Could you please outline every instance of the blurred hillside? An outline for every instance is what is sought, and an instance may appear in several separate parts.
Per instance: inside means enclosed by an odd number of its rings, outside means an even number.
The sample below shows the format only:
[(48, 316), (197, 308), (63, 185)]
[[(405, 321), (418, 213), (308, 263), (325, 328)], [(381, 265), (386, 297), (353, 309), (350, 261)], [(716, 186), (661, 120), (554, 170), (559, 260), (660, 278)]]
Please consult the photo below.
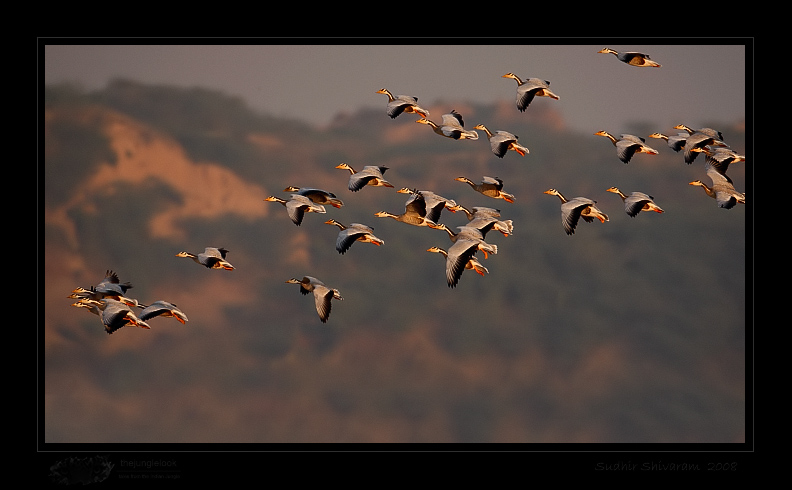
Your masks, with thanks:
[[(382, 110), (340, 114), (327, 129), (252, 112), (243, 101), (215, 91), (146, 85), (121, 79), (89, 94), (69, 85), (45, 88), (43, 192), (45, 442), (745, 442), (746, 222), (751, 196), (744, 162), (729, 170), (738, 190), (747, 191), (749, 204), (725, 211), (689, 181), (705, 178), (703, 155), (690, 166), (651, 132), (677, 133), (642, 120), (626, 128), (593, 128), (586, 135), (567, 131), (551, 100), (535, 100), (524, 114), (509, 100), (489, 107), (454, 101), (431, 109), (433, 120), (456, 108), (469, 128), (480, 123), (517, 134), (531, 153), (495, 158), (483, 133), (478, 141), (454, 141), (437, 135), (407, 114), (391, 121)], [(426, 248), (452, 245), (445, 233), (373, 216), (378, 210), (401, 213), (407, 196), (386, 188), (346, 189), (349, 172), (334, 168), (343, 161), (356, 169), (375, 164), (390, 167), (384, 176), (395, 186), (432, 190), (467, 206), (496, 206), (515, 226), (514, 236), (487, 235), (500, 251), (485, 261), (487, 277), (465, 272), (455, 290), (446, 286), (443, 259)], [(152, 330), (125, 328), (108, 337), (96, 317), (70, 306), (69, 291), (98, 283), (109, 268), (134, 285), (129, 295), (146, 304), (161, 299), (176, 303), (190, 318), (186, 325), (164, 318), (151, 319)], [(337, 194), (346, 206), (308, 215), (297, 228), (280, 204), (262, 201), (268, 194), (286, 198), (287, 185), (324, 188)], [(575, 235), (567, 236), (561, 228), (559, 199), (542, 193), (553, 186), (568, 197), (589, 196), (611, 217), (609, 223), (580, 223)], [(326, 324), (320, 323), (312, 302), (285, 280), (312, 274), (343, 293)], [(343, 256), (334, 251), (337, 228), (323, 223), (329, 219), (370, 224), (385, 246), (357, 243)], [(613, 145), (594, 131), (642, 135), (660, 155), (636, 155), (627, 166), (618, 160)], [(604, 191), (612, 186), (651, 194), (666, 212), (628, 217), (618, 196)], [(208, 270), (174, 254), (182, 250), (198, 253), (208, 246), (225, 247), (235, 271)], [(486, 198), (453, 178), (464, 175), (477, 182), (485, 175), (501, 177), (516, 203)], [(711, 121), (735, 151), (746, 152), (743, 122)], [(453, 229), (466, 223), (465, 216), (444, 211), (440, 220)]]

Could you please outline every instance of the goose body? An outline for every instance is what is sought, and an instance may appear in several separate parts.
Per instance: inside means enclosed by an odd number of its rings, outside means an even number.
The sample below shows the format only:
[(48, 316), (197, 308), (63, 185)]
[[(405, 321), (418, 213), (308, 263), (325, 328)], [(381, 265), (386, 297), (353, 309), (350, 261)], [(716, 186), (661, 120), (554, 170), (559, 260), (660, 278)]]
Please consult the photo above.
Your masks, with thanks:
[(451, 112), (442, 116), (442, 123), (438, 125), (432, 121), (426, 118), (419, 119), (415, 122), (430, 126), (436, 134), (449, 138), (457, 140), (478, 140), (478, 133), (474, 130), (465, 130), (462, 116), (453, 109)]
[(616, 148), (618, 158), (625, 164), (629, 163), (633, 155), (637, 153), (644, 153), (652, 155), (658, 154), (658, 151), (646, 145), (644, 139), (634, 135), (626, 134), (622, 134), (620, 139), (605, 131), (598, 131), (595, 135), (606, 137), (613, 143)]
[(179, 321), (180, 323), (185, 324), (188, 320), (187, 316), (174, 304), (161, 300), (155, 302), (148, 306), (142, 305), (137, 305), (143, 308), (139, 316), (140, 319), (144, 321), (159, 316), (168, 317), (172, 317)]
[(426, 201), (420, 193), (416, 193), (411, 196), (406, 203), (404, 213), (398, 215), (383, 211), (374, 214), (378, 217), (389, 217), (401, 222), (415, 226), (427, 226), (433, 228), (439, 228), (438, 224), (432, 221), (427, 218), (427, 208)]
[(653, 211), (658, 213), (662, 213), (665, 211), (655, 203), (653, 197), (642, 192), (633, 192), (628, 196), (623, 193), (616, 187), (612, 187), (606, 190), (619, 195), (623, 201), (625, 206), (625, 211), (629, 216), (634, 217), (641, 211)]
[(286, 208), (287, 214), (296, 226), (300, 226), (303, 220), (305, 213), (312, 212), (314, 213), (325, 214), (326, 210), (323, 205), (317, 204), (308, 197), (300, 194), (291, 194), (290, 199), (286, 200), (273, 196), (268, 196), (264, 201), (276, 202), (280, 203)]
[(356, 223), (352, 223), (348, 226), (346, 226), (332, 218), (324, 223), (337, 226), (340, 230), (336, 240), (336, 250), (341, 254), (345, 254), (356, 240), (364, 243), (371, 243), (378, 246), (384, 245), (384, 241), (373, 234), (373, 228), (363, 224)]
[(199, 264), (211, 269), (219, 269), (232, 270), (235, 268), (225, 259), (228, 252), (225, 248), (206, 247), (204, 252), (196, 255), (185, 251), (180, 252), (175, 256), (189, 258)]
[(708, 186), (700, 180), (694, 180), (688, 184), (702, 187), (707, 195), (716, 200), (719, 207), (727, 209), (731, 209), (738, 204), (746, 204), (746, 195), (737, 191), (729, 177), (720, 173), (710, 165), (706, 165), (706, 172), (712, 182), (712, 187)]
[(463, 176), (455, 178), (455, 180), (466, 183), (476, 191), (488, 197), (498, 199), (502, 199), (510, 203), (513, 203), (515, 199), (514, 195), (507, 193), (502, 190), (504, 184), (502, 179), (495, 177), (483, 176), (481, 183), (478, 184)]
[(386, 112), (392, 119), (403, 113), (413, 113), (421, 115), (424, 118), (428, 118), (429, 114), (428, 110), (424, 109), (418, 105), (418, 98), (413, 96), (403, 95), (394, 96), (386, 89), (384, 88), (377, 91), (378, 94), (384, 94), (388, 96), (388, 102)]
[(517, 143), (518, 137), (515, 135), (506, 131), (497, 130), (494, 134), (486, 128), (482, 123), (473, 128), (484, 131), (488, 138), (493, 153), (500, 158), (503, 158), (507, 151), (512, 150), (523, 156), (529, 153), (529, 150), (525, 147)]
[(618, 52), (615, 50), (606, 47), (597, 52), (600, 53), (607, 53), (614, 54), (618, 60), (632, 66), (643, 67), (661, 67), (660, 64), (650, 59), (648, 54), (637, 52)]
[(388, 168), (385, 166), (364, 166), (360, 172), (356, 172), (352, 167), (345, 163), (342, 163), (334, 168), (347, 170), (351, 173), (348, 184), (349, 191), (357, 192), (367, 185), (374, 186), (393, 187), (393, 185), (384, 179), (383, 175)]
[(322, 189), (308, 188), (303, 188), (292, 186), (290, 186), (284, 189), (285, 192), (292, 192), (309, 198), (314, 203), (322, 205), (330, 205), (337, 208), (341, 208), (343, 205), (343, 201), (337, 198), (337, 196), (333, 193)]
[(603, 223), (609, 220), (608, 216), (596, 207), (596, 201), (583, 197), (578, 197), (568, 200), (557, 190), (551, 188), (543, 193), (558, 196), (562, 203), (561, 210), (561, 219), (563, 228), (568, 235), (573, 235), (580, 218), (584, 219), (587, 222), (591, 222), (596, 219)]
[(445, 257), (446, 263), (446, 275), (447, 283), (450, 288), (455, 288), (464, 270), (472, 270), (483, 276), (484, 274), (488, 273), (488, 269), (481, 264), (475, 257), (477, 249), (477, 245), (475, 241), (467, 240), (461, 240), (454, 243), (454, 245), (447, 251), (439, 247), (431, 247), (426, 251), (439, 253)]
[(286, 281), (287, 283), (300, 285), (300, 290), (301, 294), (306, 295), (312, 292), (315, 300), (315, 307), (321, 321), (326, 324), (331, 311), (331, 299), (343, 300), (343, 298), (338, 290), (327, 287), (323, 282), (316, 278), (311, 276), (305, 276), (301, 279), (292, 278)]
[(559, 97), (549, 89), (550, 82), (536, 78), (529, 78), (524, 81), (514, 74), (510, 72), (502, 76), (502, 78), (510, 78), (515, 80), (517, 84), (516, 107), (523, 113), (536, 96), (540, 96), (549, 97), (559, 101)]

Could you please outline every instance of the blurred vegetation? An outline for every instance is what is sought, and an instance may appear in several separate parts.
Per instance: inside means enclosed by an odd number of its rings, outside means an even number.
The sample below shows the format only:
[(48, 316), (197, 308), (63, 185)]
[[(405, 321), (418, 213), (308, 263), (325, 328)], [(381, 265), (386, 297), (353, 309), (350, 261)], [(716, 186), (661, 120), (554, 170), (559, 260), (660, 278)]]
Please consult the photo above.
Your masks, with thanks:
[[(230, 217), (181, 223), (194, 242), (229, 247), (238, 275), (257, 274), (252, 287), (259, 302), (226, 309), (224, 326), (200, 334), (215, 346), (193, 345), (183, 337), (148, 346), (145, 357), (170, 360), (169, 367), (142, 363), (139, 352), (123, 352), (110, 358), (84, 347), (80, 369), (111, 395), (137, 393), (178, 398), (193, 389), (219, 393), (211, 408), (186, 409), (195, 424), (210, 427), (229, 396), (251, 404), (235, 413), (234, 429), (208, 429), (200, 435), (185, 433), (182, 421), (163, 432), (106, 427), (90, 437), (112, 440), (313, 442), (343, 439), (367, 442), (367, 429), (399, 442), (496, 442), (502, 440), (505, 420), (517, 424), (513, 438), (525, 442), (595, 438), (603, 442), (735, 441), (745, 436), (744, 378), (746, 319), (746, 206), (726, 211), (688, 182), (703, 175), (703, 157), (690, 167), (662, 141), (647, 139), (660, 155), (637, 155), (628, 166), (621, 163), (607, 139), (546, 127), (540, 119), (517, 114), (502, 120), (496, 107), (472, 106), (465, 125), (481, 123), (519, 135), (531, 154), (497, 159), (485, 140), (459, 142), (439, 137), (419, 124), (413, 140), (389, 141), (388, 130), (413, 121), (385, 118), (384, 111), (361, 111), (321, 131), (303, 123), (255, 113), (242, 100), (213, 90), (152, 85), (117, 79), (100, 91), (86, 92), (68, 85), (45, 88), (45, 205), (55, 207), (66, 203), (77, 183), (101, 163), (115, 160), (94, 109), (120, 111), (179, 142), (194, 161), (220, 163), (245, 179), (278, 190), (290, 185), (329, 188), (347, 203), (323, 216), (309, 215), (297, 229), (279, 208), (255, 223)], [(207, 276), (199, 266), (174, 269), (174, 244), (147, 238), (147, 223), (157, 208), (181, 200), (177, 192), (158, 180), (135, 185), (123, 184), (112, 196), (94, 195), (97, 212), (70, 210), (84, 262), (102, 271), (111, 268), (134, 275), (135, 292), (151, 291), (164, 274), (196, 282)], [(356, 168), (372, 164), (389, 166), (386, 176), (395, 185), (430, 189), (467, 206), (495, 206), (516, 225), (514, 236), (487, 235), (501, 250), (483, 263), (491, 270), (485, 278), (466, 271), (456, 289), (446, 287), (443, 259), (426, 248), (452, 245), (444, 232), (373, 217), (376, 211), (402, 212), (406, 196), (389, 189), (369, 188), (354, 194), (345, 189), (348, 173), (333, 168), (344, 161)], [(561, 227), (559, 198), (541, 193), (553, 186), (568, 197), (591, 196), (611, 217), (607, 224), (581, 222), (575, 235), (566, 237)], [(329, 325), (318, 325), (312, 303), (284, 280), (312, 274), (342, 291), (345, 301), (335, 303)], [(333, 247), (337, 229), (323, 223), (328, 218), (371, 224), (386, 246), (356, 245), (343, 257)], [(614, 184), (627, 193), (638, 190), (652, 194), (667, 213), (627, 217), (619, 197), (604, 191)], [(477, 181), (482, 175), (500, 176), (518, 200), (513, 204), (487, 199), (453, 178), (463, 175)], [(308, 232), (312, 268), (297, 268), (284, 262), (294, 232)], [(257, 418), (262, 393), (292, 407), (272, 421), (293, 428), (290, 436)], [(736, 151), (745, 152), (745, 133), (737, 126), (713, 122)], [(329, 426), (348, 430), (315, 436), (317, 428), (299, 422), (319, 411)], [(48, 351), (47, 369), (66, 369), (71, 352)], [(70, 440), (70, 432), (54, 414), (47, 434), (54, 440)], [(419, 332), (433, 343), (429, 351), (410, 352), (409, 337)], [(619, 132), (641, 134), (674, 131), (639, 122)], [(462, 215), (444, 211), (441, 220), (453, 229), (466, 222)], [(736, 186), (745, 189), (748, 162), (734, 169)], [(263, 134), (281, 143), (265, 150), (253, 141)], [(608, 371), (608, 348), (617, 354), (618, 373)], [(174, 421), (181, 408), (162, 406), (164, 419)], [(47, 227), (45, 241), (63, 239)], [(255, 362), (232, 362), (238, 353)], [(300, 355), (299, 366), (288, 360)], [(307, 399), (315, 412), (306, 413)]]

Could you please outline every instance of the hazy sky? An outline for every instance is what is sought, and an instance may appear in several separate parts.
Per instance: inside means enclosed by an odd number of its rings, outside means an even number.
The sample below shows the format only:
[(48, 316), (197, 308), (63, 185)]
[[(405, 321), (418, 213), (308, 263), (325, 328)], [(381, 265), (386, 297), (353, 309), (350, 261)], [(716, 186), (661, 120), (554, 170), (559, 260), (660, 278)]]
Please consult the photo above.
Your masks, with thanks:
[[(647, 121), (657, 125), (656, 131), (673, 132), (672, 125), (683, 123), (697, 128), (711, 121), (740, 124), (745, 118), (746, 77), (752, 76), (752, 67), (746, 68), (746, 39), (718, 40), (719, 44), (670, 44), (623, 44), (610, 39), (599, 44), (419, 45), (268, 45), (46, 45), (44, 52), (44, 83), (77, 82), (87, 89), (98, 89), (117, 76), (145, 83), (203, 87), (242, 97), (253, 109), (274, 115), (296, 118), (320, 125), (330, 122), (338, 112), (353, 112), (363, 107), (385, 108), (387, 97), (374, 92), (385, 87), (395, 94), (417, 95), (422, 106), (446, 111), (457, 101), (488, 103), (502, 100), (515, 101), (516, 81), (500, 77), (510, 71), (523, 78), (535, 77), (548, 80), (560, 100), (538, 99), (533, 104), (553, 104), (570, 127), (584, 132), (601, 130), (620, 134), (630, 123)], [(642, 51), (661, 64), (661, 68), (636, 68), (620, 62), (612, 55), (596, 52), (606, 46), (619, 51)]]

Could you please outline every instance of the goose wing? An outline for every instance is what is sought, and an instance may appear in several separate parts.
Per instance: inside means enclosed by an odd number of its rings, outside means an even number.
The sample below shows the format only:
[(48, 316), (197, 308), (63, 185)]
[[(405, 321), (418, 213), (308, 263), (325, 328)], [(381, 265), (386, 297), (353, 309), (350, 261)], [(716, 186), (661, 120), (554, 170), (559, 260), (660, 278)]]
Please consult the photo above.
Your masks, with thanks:
[[(582, 211), (587, 207), (595, 204), (595, 201), (582, 197), (576, 197), (566, 202), (561, 205), (561, 214), (562, 224), (567, 234), (570, 235), (574, 234), (577, 225), (581, 216)], [(592, 220), (588, 217), (583, 218), (587, 220)]]
[(320, 319), (324, 323), (326, 323), (330, 314), (332, 305), (331, 302), (334, 296), (334, 291), (323, 284), (314, 285), (313, 291), (315, 300), (315, 306)]
[(474, 255), (478, 249), (480, 240), (466, 239), (459, 239), (448, 249), (446, 261), (446, 275), (447, 283), (450, 288), (454, 288), (457, 284), (468, 262)]
[(455, 127), (461, 130), (464, 126), (464, 123), (462, 117), (459, 113), (452, 109), (451, 113), (445, 114), (442, 117), (442, 124), (445, 126)]

